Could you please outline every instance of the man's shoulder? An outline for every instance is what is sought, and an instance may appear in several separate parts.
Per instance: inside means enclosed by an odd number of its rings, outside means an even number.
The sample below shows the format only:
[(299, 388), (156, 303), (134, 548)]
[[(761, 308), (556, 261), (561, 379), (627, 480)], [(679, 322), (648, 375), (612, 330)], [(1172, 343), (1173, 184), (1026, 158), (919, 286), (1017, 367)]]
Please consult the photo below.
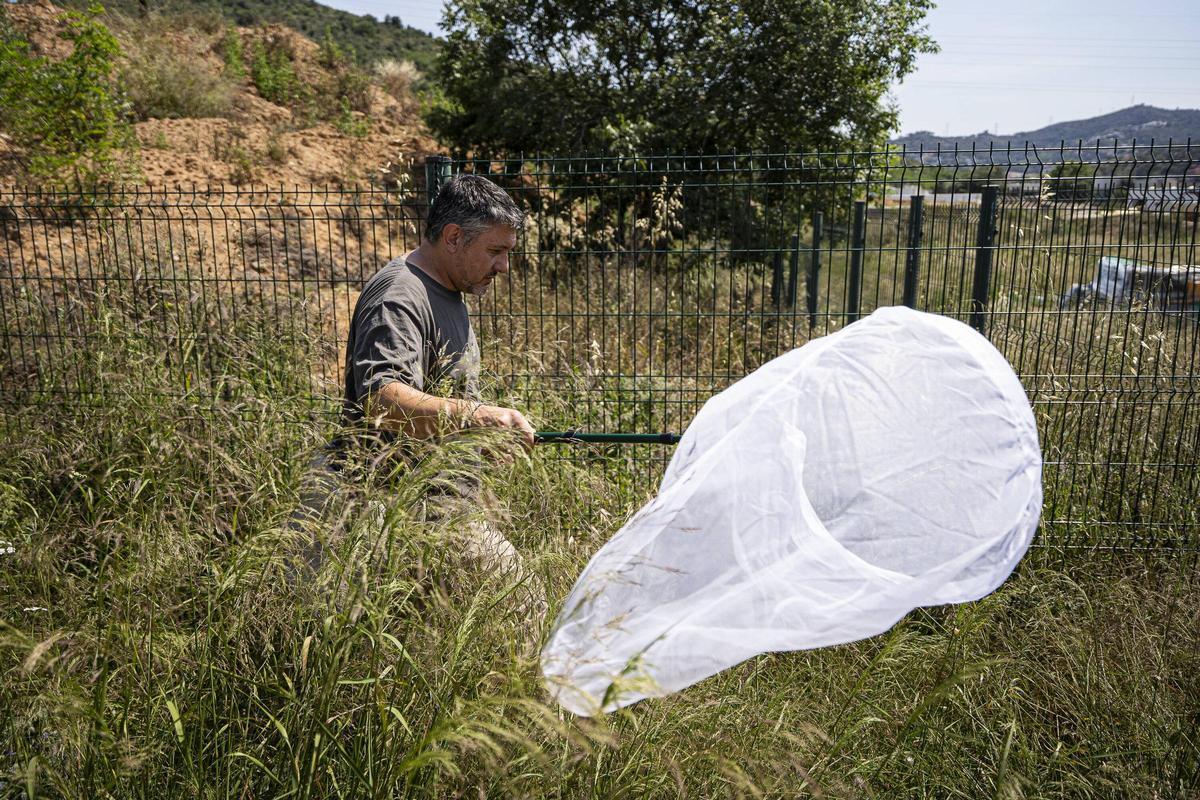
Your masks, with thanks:
[(372, 289), (387, 290), (394, 288), (401, 290), (412, 289), (424, 289), (423, 283), (409, 266), (404, 257), (397, 257), (388, 262), (369, 279), (364, 287), (364, 292)]
[(416, 304), (427, 307), (430, 302), (426, 285), (421, 279), (409, 266), (402, 256), (389, 262), (371, 277), (363, 288), (361, 300), (366, 302), (385, 303)]

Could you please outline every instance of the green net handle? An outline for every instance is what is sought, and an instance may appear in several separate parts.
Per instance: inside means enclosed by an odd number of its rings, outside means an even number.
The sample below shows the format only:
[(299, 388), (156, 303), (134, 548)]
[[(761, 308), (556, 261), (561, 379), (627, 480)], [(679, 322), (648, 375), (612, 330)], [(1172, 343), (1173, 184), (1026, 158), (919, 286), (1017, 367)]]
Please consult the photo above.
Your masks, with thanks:
[(588, 433), (575, 430), (565, 431), (537, 431), (536, 436), (537, 443), (568, 443), (573, 442), (623, 444), (677, 444), (682, 436), (670, 432), (656, 433)]

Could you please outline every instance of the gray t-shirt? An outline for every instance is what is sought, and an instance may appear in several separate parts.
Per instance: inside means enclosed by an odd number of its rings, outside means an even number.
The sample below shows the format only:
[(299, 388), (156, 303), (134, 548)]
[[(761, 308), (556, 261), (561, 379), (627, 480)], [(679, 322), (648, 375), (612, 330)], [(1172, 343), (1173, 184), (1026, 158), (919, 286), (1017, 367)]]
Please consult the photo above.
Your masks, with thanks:
[(468, 308), (461, 293), (447, 289), (410, 262), (398, 257), (387, 264), (368, 281), (358, 299), (350, 326), (346, 357), (343, 421), (350, 425), (363, 420), (362, 405), (367, 395), (395, 380), (432, 395), (478, 399), (480, 359), (478, 345), (470, 323)]

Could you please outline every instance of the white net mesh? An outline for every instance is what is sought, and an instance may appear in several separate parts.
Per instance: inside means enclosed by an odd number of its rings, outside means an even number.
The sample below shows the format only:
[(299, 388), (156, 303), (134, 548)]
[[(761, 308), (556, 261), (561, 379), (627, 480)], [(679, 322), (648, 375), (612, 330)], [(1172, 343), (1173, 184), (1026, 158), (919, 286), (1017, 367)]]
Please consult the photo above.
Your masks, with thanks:
[(541, 658), (547, 686), (563, 707), (588, 715), (676, 691), (759, 653), (830, 646), (882, 633), (914, 607), (976, 600), (1004, 582), (1029, 545), (1041, 510), (1041, 459), (1035, 422), (1022, 386), (1004, 358), (981, 336), (958, 321), (901, 308), (884, 308), (846, 329), (782, 355), (708, 401), (684, 434), (656, 496), (592, 558), (565, 602)]

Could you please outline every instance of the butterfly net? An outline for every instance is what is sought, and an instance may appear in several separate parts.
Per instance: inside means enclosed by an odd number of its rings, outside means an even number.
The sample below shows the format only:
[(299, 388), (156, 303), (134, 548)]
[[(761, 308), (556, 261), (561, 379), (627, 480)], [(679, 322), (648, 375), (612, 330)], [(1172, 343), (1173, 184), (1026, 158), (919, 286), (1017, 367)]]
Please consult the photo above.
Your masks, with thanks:
[(760, 653), (813, 648), (849, 642), (884, 632), (914, 607), (974, 600), (992, 591), (1008, 576), (1030, 544), (1041, 510), (1041, 458), (1034, 416), (1021, 385), (1003, 356), (983, 337), (958, 321), (901, 308), (882, 308), (867, 318), (775, 359), (708, 401), (686, 430), (656, 494), (589, 562), (564, 603), (541, 656), (548, 691), (569, 711), (588, 715), (674, 692)]

